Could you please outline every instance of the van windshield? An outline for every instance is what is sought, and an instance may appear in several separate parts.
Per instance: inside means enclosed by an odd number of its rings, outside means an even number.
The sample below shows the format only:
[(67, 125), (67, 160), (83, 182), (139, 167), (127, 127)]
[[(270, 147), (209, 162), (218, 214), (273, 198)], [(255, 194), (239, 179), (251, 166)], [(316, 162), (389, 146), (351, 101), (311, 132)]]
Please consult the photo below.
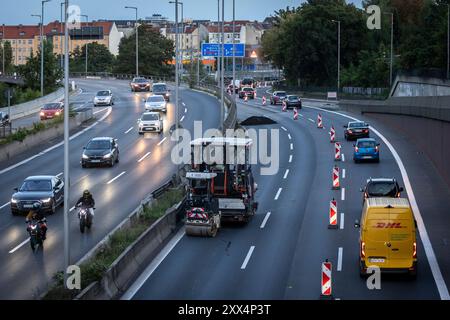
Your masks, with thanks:
[(396, 184), (392, 182), (373, 182), (368, 185), (368, 192), (370, 196), (381, 197), (396, 197), (398, 192), (397, 189)]

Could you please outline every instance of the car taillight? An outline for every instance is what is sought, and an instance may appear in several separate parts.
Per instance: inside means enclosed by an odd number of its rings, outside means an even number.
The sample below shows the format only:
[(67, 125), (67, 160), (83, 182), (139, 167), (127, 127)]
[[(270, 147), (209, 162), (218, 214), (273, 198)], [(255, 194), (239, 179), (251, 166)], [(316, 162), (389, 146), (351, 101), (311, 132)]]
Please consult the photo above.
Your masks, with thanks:
[(376, 152), (379, 152), (379, 146), (376, 146), (375, 149)]
[(367, 129), (364, 129), (363, 132), (366, 133), (370, 130)]
[(359, 148), (357, 147), (355, 147), (355, 152), (359, 152)]
[(361, 258), (365, 258), (365, 243), (366, 242), (362, 241), (360, 243), (360, 256)]
[(348, 133), (352, 133), (352, 130), (350, 129), (348, 129)]
[(417, 244), (415, 241), (413, 244), (413, 258), (417, 258)]

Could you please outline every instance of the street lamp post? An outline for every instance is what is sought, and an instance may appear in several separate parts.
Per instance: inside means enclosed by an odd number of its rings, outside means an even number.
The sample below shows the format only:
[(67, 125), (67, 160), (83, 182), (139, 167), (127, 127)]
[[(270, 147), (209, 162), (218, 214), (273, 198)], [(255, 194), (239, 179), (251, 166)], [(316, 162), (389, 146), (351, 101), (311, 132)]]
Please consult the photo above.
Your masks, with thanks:
[(63, 37), (64, 29), (63, 22), (64, 16), (63, 18), (64, 7), (65, 3), (63, 2), (60, 3), (61, 9), (61, 26), (60, 33), (61, 31), (60, 38), (60, 54), (61, 52), (60, 60), (60, 64), (62, 70), (64, 67), (63, 49)]
[(233, 71), (232, 70), (233, 74), (232, 77), (233, 79), (232, 87), (233, 93), (233, 101), (236, 102), (236, 91), (235, 87), (236, 81), (236, 69), (235, 44), (235, 0), (233, 0), (233, 20), (232, 24), (233, 40), (233, 67), (232, 65)]
[(44, 4), (51, 1), (52, 0), (42, 0), (41, 3), (41, 27), (40, 31), (41, 51), (41, 96), (45, 95), (44, 94), (44, 50), (43, 33), (44, 13)]
[(69, 167), (69, 115), (70, 111), (69, 104), (69, 63), (68, 18), (68, 14), (69, 0), (65, 0), (64, 21), (64, 35), (65, 39), (64, 44), (64, 180), (65, 184), (64, 189), (64, 268), (65, 266), (64, 272), (65, 286), (67, 286), (67, 279), (68, 275), (67, 272), (70, 262), (69, 229), (69, 204), (70, 190)]
[(450, 4), (447, 4), (447, 79), (449, 79), (450, 75)]
[[(88, 44), (90, 43), (86, 42), (85, 47), (85, 74), (87, 78), (88, 68)], [(86, 19), (86, 20), (87, 26), (89, 22), (88, 15), (80, 15), (80, 17), (85, 17)]]
[(129, 6), (125, 6), (126, 9), (134, 9), (135, 11), (135, 19), (136, 37), (136, 77), (140, 76), (139, 75), (139, 57), (138, 59), (139, 53), (139, 45), (138, 26), (138, 8), (136, 7)]
[(221, 121), (221, 125), (223, 125), (224, 119), (224, 106), (225, 108), (224, 99), (224, 71), (225, 73), (224, 66), (224, 49), (225, 45), (224, 28), (225, 21), (224, 17), (225, 5), (224, 7), (225, 0), (222, 0), (222, 23), (221, 30), (222, 38), (221, 59)]
[(394, 13), (391, 12), (387, 13), (383, 13), (391, 16), (391, 42), (390, 47), (391, 45), (390, 52), (390, 76), (389, 81), (390, 87), (392, 87), (393, 75), (393, 39), (394, 35), (393, 31), (394, 27)]
[(341, 21), (339, 20), (331, 20), (334, 22), (338, 24), (338, 56), (337, 73), (338, 73), (337, 78), (337, 90), (338, 94), (340, 90), (340, 55), (341, 47), (340, 49), (341, 43), (340, 45), (341, 31)]
[[(181, 31), (182, 29), (181, 38), (181, 47), (184, 47), (184, 3), (180, 1), (177, 1), (178, 5), (181, 5)], [(183, 49), (181, 50), (179, 50), (181, 55), (181, 62), (178, 67), (182, 73), (183, 67)], [(170, 4), (174, 4), (177, 2), (171, 1), (169, 1)], [(178, 28), (178, 25), (177, 26)]]
[(4, 41), (5, 35), (5, 24), (3, 24), (2, 37), (2, 75), (5, 75), (5, 45)]
[(175, 130), (178, 130), (179, 124), (179, 120), (178, 122), (179, 116), (179, 50), (179, 37), (178, 14), (178, 8), (179, 2), (180, 1), (177, 0), (173, 1), (169, 1), (169, 3), (171, 3), (175, 4)]

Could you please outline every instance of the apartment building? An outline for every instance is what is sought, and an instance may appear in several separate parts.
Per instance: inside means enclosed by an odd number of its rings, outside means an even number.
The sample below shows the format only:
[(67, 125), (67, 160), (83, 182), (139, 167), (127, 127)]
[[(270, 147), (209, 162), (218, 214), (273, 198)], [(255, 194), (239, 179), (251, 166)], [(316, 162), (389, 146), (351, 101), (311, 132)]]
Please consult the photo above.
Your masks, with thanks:
[[(183, 56), (190, 55), (191, 51), (195, 52), (200, 50), (202, 42), (206, 42), (208, 38), (208, 28), (202, 24), (195, 25), (191, 24), (183, 26), (183, 28), (179, 27), (179, 47), (183, 52)], [(175, 27), (167, 27), (165, 28), (161, 28), (160, 31), (163, 36), (175, 42), (176, 31)]]
[[(69, 51), (72, 52), (78, 47), (80, 48), (87, 43), (97, 42), (106, 46), (113, 55), (118, 55), (119, 44), (122, 36), (113, 22), (87, 22), (80, 24), (80, 28), (69, 30)], [(11, 43), (14, 65), (21, 65), (26, 63), (27, 59), (32, 53), (36, 55), (41, 45), (40, 32), (40, 25), (32, 26), (28, 25), (6, 26), (0, 26), (0, 38)], [(64, 24), (57, 21), (55, 21), (43, 26), (43, 38), (52, 42), (53, 46), (53, 51), (56, 55), (60, 55), (64, 50)]]

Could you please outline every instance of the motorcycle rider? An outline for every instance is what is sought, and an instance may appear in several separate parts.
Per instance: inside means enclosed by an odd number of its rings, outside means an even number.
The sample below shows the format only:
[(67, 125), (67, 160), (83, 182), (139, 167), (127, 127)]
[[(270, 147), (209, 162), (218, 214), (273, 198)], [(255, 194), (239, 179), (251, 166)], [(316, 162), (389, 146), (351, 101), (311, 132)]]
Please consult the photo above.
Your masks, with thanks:
[[(37, 222), (41, 231), (42, 236), (42, 240), (45, 240), (46, 238), (47, 227), (46, 220), (45, 216), (42, 213), (42, 209), (41, 211), (42, 204), (38, 202), (37, 202), (33, 204), (33, 208), (30, 211), (26, 217), (26, 223), (29, 224), (33, 221)], [(29, 232), (31, 228), (27, 227), (27, 231)]]
[(81, 196), (76, 204), (76, 207), (81, 206), (88, 209), (88, 210), (90, 217), (88, 218), (93, 218), (94, 216), (94, 211), (95, 201), (92, 195), (88, 189), (84, 190), (83, 195)]

